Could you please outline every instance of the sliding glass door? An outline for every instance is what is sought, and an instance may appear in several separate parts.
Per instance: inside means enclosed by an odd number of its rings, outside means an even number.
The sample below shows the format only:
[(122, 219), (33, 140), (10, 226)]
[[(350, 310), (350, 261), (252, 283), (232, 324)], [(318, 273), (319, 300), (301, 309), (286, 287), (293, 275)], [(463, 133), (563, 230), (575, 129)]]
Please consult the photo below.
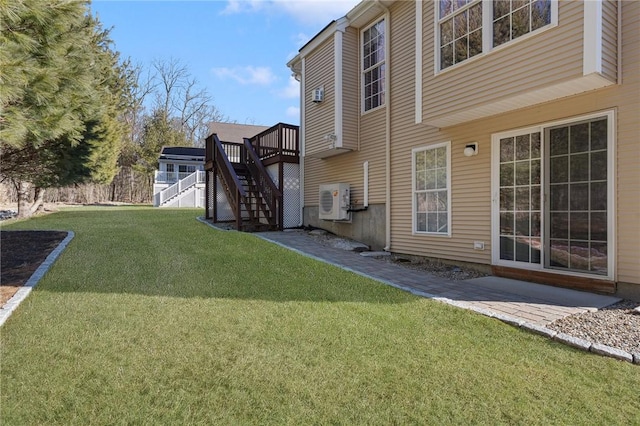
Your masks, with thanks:
[(610, 257), (612, 219), (612, 175), (611, 164), (612, 136), (611, 125), (613, 113), (568, 123), (554, 124), (494, 135), (493, 140), (493, 186), (494, 190), (493, 217), (493, 264), (531, 269), (552, 269), (607, 276), (611, 275), (612, 263)]
[(548, 226), (546, 252), (546, 267), (607, 275), (608, 255), (608, 202), (607, 118), (600, 118), (575, 124), (559, 126), (547, 129), (548, 175), (546, 191), (549, 195), (549, 206), (545, 216)]
[(541, 260), (540, 250), (541, 246), (541, 136), (539, 131), (501, 138), (499, 142), (499, 234), (499, 247), (500, 259), (510, 261), (539, 264)]

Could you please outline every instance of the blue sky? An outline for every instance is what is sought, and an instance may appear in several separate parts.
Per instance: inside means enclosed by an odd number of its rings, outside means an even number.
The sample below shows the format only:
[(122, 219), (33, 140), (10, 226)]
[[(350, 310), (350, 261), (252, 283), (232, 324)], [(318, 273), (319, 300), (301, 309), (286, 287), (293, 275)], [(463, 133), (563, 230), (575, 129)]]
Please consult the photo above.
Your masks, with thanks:
[(123, 57), (130, 57), (133, 62), (148, 66), (155, 59), (175, 59), (187, 67), (190, 73), (213, 96), (215, 106), (232, 120), (245, 124), (273, 125), (279, 122), (299, 124), (299, 88), (286, 64), (306, 42), (332, 20), (343, 16), (360, 0), (301, 0), (137, 1), (93, 0), (91, 8), (106, 28), (112, 28), (111, 37)]

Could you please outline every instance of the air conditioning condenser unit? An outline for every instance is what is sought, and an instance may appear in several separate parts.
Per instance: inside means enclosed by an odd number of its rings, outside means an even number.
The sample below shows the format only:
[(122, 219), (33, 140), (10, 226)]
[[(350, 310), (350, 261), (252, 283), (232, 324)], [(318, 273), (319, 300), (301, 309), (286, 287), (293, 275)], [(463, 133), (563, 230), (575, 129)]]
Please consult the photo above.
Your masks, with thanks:
[(348, 210), (350, 206), (350, 185), (347, 183), (336, 183), (332, 184), (326, 184), (320, 185), (319, 196), (319, 219), (326, 220), (349, 220), (350, 216)]

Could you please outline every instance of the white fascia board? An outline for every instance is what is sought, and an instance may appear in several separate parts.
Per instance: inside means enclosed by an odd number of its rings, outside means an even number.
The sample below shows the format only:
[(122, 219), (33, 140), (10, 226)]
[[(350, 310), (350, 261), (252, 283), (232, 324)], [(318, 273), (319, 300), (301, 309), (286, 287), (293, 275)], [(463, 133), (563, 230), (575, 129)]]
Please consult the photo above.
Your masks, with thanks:
[(337, 21), (335, 21), (326, 27), (306, 44), (293, 59), (288, 62), (287, 65), (290, 69), (294, 70), (295, 65), (299, 63), (301, 59), (307, 56), (311, 52), (319, 47), (323, 43), (331, 37), (337, 28)]
[(602, 23), (603, 19), (602, 0), (583, 1), (584, 13), (583, 44), (583, 75), (587, 75), (595, 73), (602, 73), (602, 40), (603, 32)]
[(306, 45), (302, 47), (297, 55), (287, 63), (288, 67), (298, 74), (299, 70), (294, 69), (299, 64), (301, 59), (320, 46), (324, 42), (330, 38), (335, 31), (340, 31), (344, 32), (347, 27), (355, 23), (372, 9), (379, 9), (381, 4), (387, 6), (393, 3), (393, 1), (381, 1), (364, 0), (359, 3), (344, 16), (328, 25), (311, 39)]

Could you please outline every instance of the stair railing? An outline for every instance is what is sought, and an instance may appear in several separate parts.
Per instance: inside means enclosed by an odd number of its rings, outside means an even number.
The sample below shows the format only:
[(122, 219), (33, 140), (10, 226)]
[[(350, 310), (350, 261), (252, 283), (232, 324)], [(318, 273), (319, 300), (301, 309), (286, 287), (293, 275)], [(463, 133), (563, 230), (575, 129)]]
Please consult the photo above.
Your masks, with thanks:
[(245, 161), (247, 168), (255, 182), (259, 193), (265, 202), (272, 215), (270, 224), (281, 227), (282, 194), (269, 175), (266, 170), (253, 146), (248, 138), (244, 138), (244, 143), (246, 155)]
[(235, 217), (237, 229), (241, 231), (242, 221), (242, 215), (241, 202), (247, 196), (233, 168), (218, 136), (213, 133), (213, 159), (218, 176), (222, 179), (223, 183), (222, 187), (224, 188)]
[(163, 190), (159, 193), (159, 205), (161, 205), (197, 183), (201, 183), (205, 181), (199, 178), (198, 172), (200, 171), (196, 171), (191, 174), (168, 187)]

